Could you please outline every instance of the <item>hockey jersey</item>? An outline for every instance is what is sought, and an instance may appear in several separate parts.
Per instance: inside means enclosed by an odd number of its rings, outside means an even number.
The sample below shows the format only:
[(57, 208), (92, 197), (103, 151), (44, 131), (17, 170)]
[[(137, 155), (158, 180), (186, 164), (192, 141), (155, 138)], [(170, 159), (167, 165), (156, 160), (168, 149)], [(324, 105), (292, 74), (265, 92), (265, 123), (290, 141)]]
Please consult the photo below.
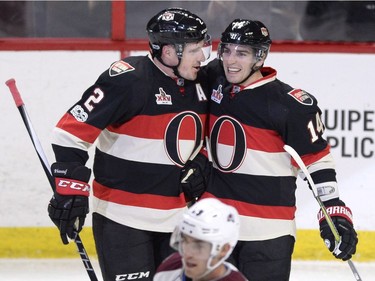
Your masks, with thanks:
[[(185, 276), (183, 268), (182, 259), (179, 253), (174, 253), (165, 260), (159, 267), (155, 275), (154, 276), (153, 281), (185, 281), (192, 280)], [(231, 264), (225, 261), (224, 264), (227, 269), (225, 275), (217, 279), (209, 280), (212, 281), (247, 281), (246, 277), (245, 277)]]
[(182, 192), (179, 188), (180, 174), (181, 168), (195, 149), (199, 147), (203, 140), (207, 117), (207, 104), (205, 80), (200, 75), (195, 82), (170, 78), (157, 67), (149, 56), (128, 57), (112, 64), (97, 80), (94, 84), (85, 91), (81, 99), (61, 118), (53, 132), (53, 147), (57, 161), (66, 162), (79, 162), (84, 165), (88, 159), (88, 149), (95, 144), (95, 157), (93, 163), (93, 211), (121, 224), (140, 229), (171, 233), (186, 205)]
[[(329, 146), (322, 136), (324, 129), (321, 119), (321, 111), (314, 96), (300, 89), (295, 89), (277, 79), (275, 70), (271, 68), (262, 68), (263, 77), (257, 81), (244, 87), (227, 83), (220, 61), (216, 60), (209, 64), (207, 69), (212, 87), (211, 94), (209, 124), (211, 154), (214, 166), (211, 179), (207, 191), (202, 197), (218, 197), (224, 202), (237, 208), (241, 218), (240, 239), (247, 241), (271, 239), (285, 235), (295, 235), (296, 189), (297, 165), (283, 148), (284, 144), (288, 144), (298, 152), (312, 175), (316, 183), (329, 183), (333, 189), (337, 190), (334, 166)], [(331, 199), (330, 195), (326, 196), (326, 200)], [(336, 191), (331, 196), (339, 195)]]

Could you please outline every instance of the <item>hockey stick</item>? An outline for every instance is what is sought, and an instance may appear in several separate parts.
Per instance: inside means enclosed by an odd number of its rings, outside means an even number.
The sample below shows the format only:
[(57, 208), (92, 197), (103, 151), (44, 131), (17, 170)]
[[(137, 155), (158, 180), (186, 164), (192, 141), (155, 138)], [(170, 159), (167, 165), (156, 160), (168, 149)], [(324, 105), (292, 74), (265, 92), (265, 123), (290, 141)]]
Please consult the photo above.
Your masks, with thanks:
[[(200, 143), (197, 147), (192, 153), (188, 160), (188, 161), (192, 161), (199, 153), (203, 145), (203, 141), (200, 141)], [(181, 181), (181, 183), (186, 183), (188, 179), (194, 172), (193, 168), (192, 170), (191, 168)], [(191, 200), (192, 201), (187, 202), (187, 207), (191, 207), (198, 199), (198, 197), (196, 197)]]
[(205, 137), (206, 142), (206, 146), (209, 163), (210, 161), (211, 163), (213, 162), (212, 157), (212, 153), (211, 149), (210, 140), (208, 136)]
[[(26, 109), (25, 105), (17, 88), (15, 80), (13, 78), (6, 81), (6, 85), (8, 86), (11, 93), (25, 125), (34, 147), (37, 153), (39, 159), (53, 191), (55, 190), (55, 186), (54, 179), (50, 171), (50, 166), (48, 163), (47, 157), (45, 155), (42, 147), (34, 129), (33, 130), (32, 124)], [(76, 245), (82, 261), (89, 276), (91, 281), (98, 281), (95, 273), (86, 251), (80, 237), (77, 232), (74, 241)]]
[[(197, 147), (192, 153), (188, 160), (188, 161), (190, 160), (191, 161), (197, 156), (201, 149), (203, 145), (203, 141), (201, 141), (199, 145)], [(191, 169), (192, 170), (189, 170), (187, 174), (185, 176), (181, 181), (181, 183), (185, 183), (190, 176), (195, 172)]]
[[(339, 243), (340, 241), (340, 236), (330, 216), (327, 211), (327, 210), (322, 201), (318, 195), (317, 189), (311, 176), (307, 168), (301, 158), (298, 154), (292, 147), (288, 145), (284, 145), (284, 150), (289, 153), (298, 165), (305, 175), (311, 187), (312, 192), (314, 197), (318, 203), (331, 230), (334, 236), (336, 242)], [(362, 280), (354, 264), (351, 260), (348, 260), (348, 263), (356, 280), (358, 281), (362, 281)]]

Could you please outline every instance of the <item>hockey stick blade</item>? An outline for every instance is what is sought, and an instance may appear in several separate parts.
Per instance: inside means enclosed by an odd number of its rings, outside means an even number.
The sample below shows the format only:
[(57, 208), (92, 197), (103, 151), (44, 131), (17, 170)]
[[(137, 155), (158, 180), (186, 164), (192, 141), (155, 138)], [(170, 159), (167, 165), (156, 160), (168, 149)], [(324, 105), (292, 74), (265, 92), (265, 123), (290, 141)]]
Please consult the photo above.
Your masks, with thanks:
[[(288, 145), (284, 145), (284, 147), (283, 147), (286, 152), (290, 154), (290, 155), (298, 165), (303, 172), (307, 179), (311, 187), (314, 197), (318, 203), (331, 230), (335, 238), (336, 242), (340, 242), (340, 236), (334, 224), (323, 203), (317, 193), (317, 189), (313, 180), (306, 166), (297, 152), (292, 147)], [(352, 272), (354, 276), (357, 281), (362, 281), (362, 280), (354, 264), (351, 260), (347, 261)]]
[[(38, 157), (41, 163), (48, 180), (53, 191), (55, 190), (55, 186), (53, 177), (51, 173), (49, 164), (39, 140), (33, 127), (25, 106), (17, 87), (15, 79), (12, 78), (6, 81), (6, 85), (8, 86), (17, 107), (23, 120), (25, 126), (32, 142)], [(74, 241), (76, 245), (82, 261), (89, 276), (91, 281), (98, 281), (95, 273), (89, 258), (79, 235), (77, 232)]]

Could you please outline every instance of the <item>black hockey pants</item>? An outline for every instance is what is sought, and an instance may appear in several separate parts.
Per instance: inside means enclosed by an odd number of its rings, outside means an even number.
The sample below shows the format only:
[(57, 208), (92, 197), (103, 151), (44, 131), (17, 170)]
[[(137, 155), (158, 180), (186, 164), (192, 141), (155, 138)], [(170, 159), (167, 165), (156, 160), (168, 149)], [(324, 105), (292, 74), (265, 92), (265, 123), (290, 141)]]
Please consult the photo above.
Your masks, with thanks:
[(104, 217), (96, 213), (93, 213), (93, 232), (100, 266), (104, 281), (140, 280), (145, 281), (151, 281), (158, 265), (168, 256), (174, 251), (169, 245), (170, 233), (164, 233), (144, 231), (132, 228), (119, 224)]
[(228, 261), (232, 263), (247, 277), (249, 281), (288, 281), (290, 276), (291, 266), (291, 258), (294, 248), (295, 241), (294, 236), (284, 236), (274, 239), (259, 241), (239, 241)]

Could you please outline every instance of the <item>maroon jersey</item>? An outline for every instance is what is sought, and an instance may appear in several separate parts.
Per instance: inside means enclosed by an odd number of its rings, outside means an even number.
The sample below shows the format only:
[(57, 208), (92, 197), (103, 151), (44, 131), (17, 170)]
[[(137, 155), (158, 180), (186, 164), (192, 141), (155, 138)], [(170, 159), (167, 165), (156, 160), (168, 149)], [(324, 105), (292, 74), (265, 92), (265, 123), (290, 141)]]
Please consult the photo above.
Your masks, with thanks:
[[(184, 275), (182, 259), (179, 253), (175, 253), (170, 256), (159, 266), (157, 271), (154, 276), (153, 281), (184, 281), (191, 280)], [(223, 262), (227, 269), (225, 275), (215, 280), (216, 281), (247, 281), (246, 277), (245, 277), (231, 264), (227, 262)]]
[(81, 100), (71, 107), (58, 123), (53, 133), (53, 146), (57, 161), (86, 163), (88, 156), (87, 150), (95, 143), (93, 194), (94, 198), (93, 210), (116, 222), (135, 228), (163, 232), (171, 232), (186, 204), (179, 186), (181, 168), (193, 152), (200, 144), (204, 137), (208, 101), (206, 97), (204, 81), (200, 75), (195, 82), (179, 79), (173, 79), (161, 71), (147, 55), (140, 57), (130, 57), (112, 64), (110, 68), (102, 74), (94, 84), (84, 92)]
[[(321, 112), (314, 97), (305, 91), (293, 88), (277, 79), (275, 70), (271, 68), (262, 68), (263, 78), (245, 87), (229, 84), (226, 80), (220, 63), (216, 60), (209, 64), (208, 71), (212, 87), (211, 95), (209, 125), (211, 153), (214, 166), (209, 187), (203, 197), (216, 196), (226, 203), (235, 206), (240, 214), (241, 220), (240, 240), (252, 241), (270, 239), (286, 235), (295, 235), (295, 219), (296, 203), (295, 192), (296, 186), (297, 166), (283, 147), (286, 143), (294, 148), (301, 156), (317, 184), (324, 182), (337, 189), (333, 162), (327, 142), (322, 137), (324, 127), (320, 118)], [(337, 192), (331, 195), (337, 197)]]

